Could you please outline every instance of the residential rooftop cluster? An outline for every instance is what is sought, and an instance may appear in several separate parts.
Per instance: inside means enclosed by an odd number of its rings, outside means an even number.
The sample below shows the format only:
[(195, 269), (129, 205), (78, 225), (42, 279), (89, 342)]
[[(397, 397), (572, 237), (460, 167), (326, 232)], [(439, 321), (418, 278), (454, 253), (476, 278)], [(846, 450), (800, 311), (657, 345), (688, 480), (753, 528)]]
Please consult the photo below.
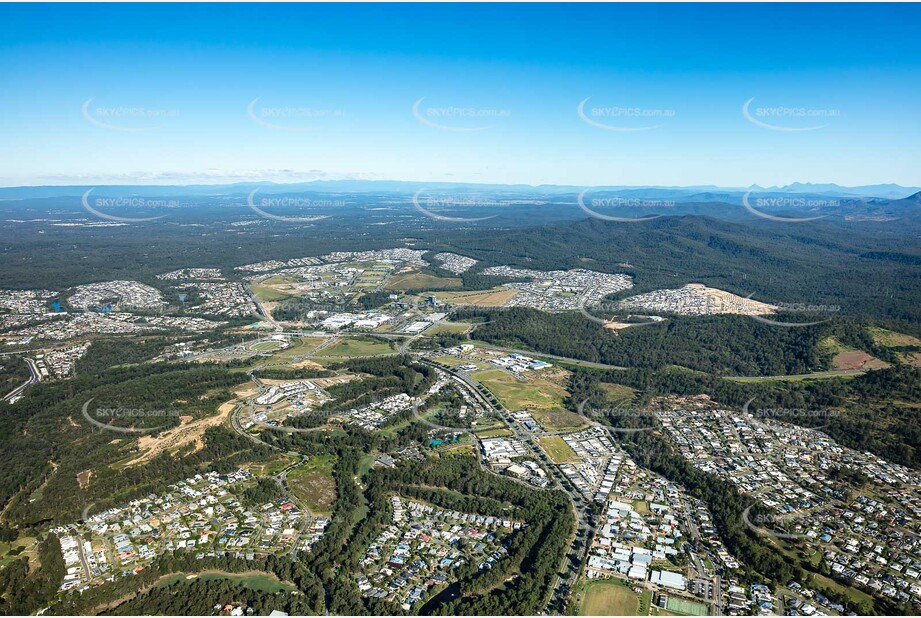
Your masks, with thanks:
[(223, 278), (220, 269), (216, 268), (183, 268), (158, 275), (157, 276), (158, 279), (167, 281), (186, 280), (215, 280)]
[(77, 286), (67, 301), (71, 306), (78, 309), (90, 311), (125, 311), (133, 309), (150, 310), (158, 310), (166, 306), (159, 290), (150, 286), (136, 281), (119, 280), (81, 285)]
[[(719, 475), (737, 485), (741, 491), (754, 496), (775, 515), (746, 522), (761, 533), (800, 540), (823, 554), (823, 564), (838, 579), (874, 594), (921, 606), (921, 474), (868, 453), (840, 446), (822, 432), (773, 421), (766, 422), (752, 415), (698, 405), (659, 418), (685, 458), (702, 470)], [(847, 476), (831, 472), (847, 469), (869, 481), (855, 486)]]
[(12, 314), (16, 315), (35, 314), (42, 314), (51, 313), (52, 310), (48, 302), (56, 296), (55, 292), (47, 290), (10, 290), (0, 289), (0, 309), (6, 309)]
[(454, 578), (452, 572), (466, 564), (476, 564), (481, 571), (490, 569), (507, 554), (507, 544), (512, 534), (526, 524), (499, 516), (486, 516), (443, 509), (432, 505), (393, 496), (389, 500), (393, 515), (391, 524), (373, 541), (360, 564), (364, 574), (357, 577), (358, 588), (366, 596), (398, 601), (406, 612), (420, 607), (433, 587), (452, 582)]
[(526, 282), (515, 282), (503, 284), (507, 287), (517, 289), (518, 293), (506, 303), (507, 307), (521, 306), (550, 311), (576, 310), (582, 307), (597, 303), (610, 294), (630, 288), (633, 284), (629, 275), (604, 273), (581, 269), (562, 271), (541, 271), (503, 266), (496, 266), (484, 269), (483, 274), (519, 279), (523, 278), (531, 280)]
[(200, 314), (233, 317), (243, 317), (254, 314), (256, 308), (243, 284), (231, 282), (196, 282), (180, 284), (179, 289), (196, 291), (200, 297), (202, 302), (189, 307), (189, 311)]
[(296, 258), (286, 261), (272, 260), (268, 260), (236, 267), (235, 270), (247, 272), (266, 272), (283, 268), (305, 266), (320, 264), (321, 260), (316, 257), (309, 257)]
[(397, 414), (409, 410), (421, 401), (417, 398), (412, 397), (405, 393), (401, 393), (350, 411), (341, 415), (349, 419), (349, 423), (370, 431), (376, 430)]
[(35, 363), (42, 379), (49, 377), (54, 377), (60, 379), (69, 377), (73, 371), (74, 363), (85, 355), (90, 346), (89, 342), (79, 344), (36, 354), (35, 359)]
[(579, 491), (598, 502), (604, 502), (613, 488), (616, 477), (625, 456), (621, 450), (615, 446), (606, 431), (597, 426), (579, 432), (565, 434), (560, 436), (581, 461), (576, 463), (560, 463), (559, 468)]
[(734, 294), (699, 284), (688, 284), (680, 288), (658, 290), (624, 299), (620, 304), (626, 309), (638, 309), (692, 316), (723, 314), (758, 315), (775, 313), (778, 307), (739, 296)]
[(170, 486), (165, 494), (153, 495), (93, 515), (86, 520), (51, 529), (60, 537), (67, 571), (61, 590), (79, 588), (139, 572), (161, 554), (177, 550), (195, 552), (199, 557), (229, 555), (250, 560), (271, 554), (283, 554), (305, 548), (303, 540), (315, 539), (318, 528), (290, 499), (254, 506), (245, 505), (241, 491), (251, 477), (250, 473), (240, 470), (223, 476), (215, 472), (200, 474)]
[(460, 274), (467, 271), (478, 263), (478, 260), (457, 254), (447, 252), (443, 252), (434, 255), (434, 259), (437, 261), (439, 266), (444, 269), (456, 274)]

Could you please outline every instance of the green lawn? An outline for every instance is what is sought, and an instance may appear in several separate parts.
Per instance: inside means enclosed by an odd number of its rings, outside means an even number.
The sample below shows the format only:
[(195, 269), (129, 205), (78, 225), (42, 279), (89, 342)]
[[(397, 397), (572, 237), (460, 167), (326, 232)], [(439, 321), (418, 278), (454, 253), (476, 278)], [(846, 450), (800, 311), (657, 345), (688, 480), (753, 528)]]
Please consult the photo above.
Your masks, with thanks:
[(627, 583), (620, 580), (589, 581), (582, 586), (583, 597), (579, 606), (579, 615), (590, 616), (623, 616), (638, 615), (640, 611), (640, 597), (631, 589)]
[(668, 611), (678, 614), (694, 616), (705, 616), (709, 613), (706, 605), (686, 599), (669, 595), (666, 607)]
[(393, 348), (386, 342), (381, 341), (368, 338), (343, 338), (340, 342), (319, 352), (317, 356), (324, 357), (360, 357), (373, 356), (394, 353)]
[(555, 463), (578, 462), (579, 458), (571, 448), (560, 436), (545, 436), (537, 439), (541, 446)]

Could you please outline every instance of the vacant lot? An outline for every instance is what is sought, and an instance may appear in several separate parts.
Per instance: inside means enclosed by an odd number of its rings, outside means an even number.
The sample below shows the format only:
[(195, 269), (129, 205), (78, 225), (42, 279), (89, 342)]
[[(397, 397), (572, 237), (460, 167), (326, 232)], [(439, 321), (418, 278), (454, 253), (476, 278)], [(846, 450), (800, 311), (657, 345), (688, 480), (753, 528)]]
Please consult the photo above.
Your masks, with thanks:
[(639, 611), (639, 597), (626, 585), (615, 580), (589, 582), (584, 586), (583, 598), (580, 604), (580, 615), (593, 616), (622, 616), (637, 615)]
[(515, 410), (536, 408), (549, 409), (562, 407), (564, 398), (568, 396), (567, 391), (561, 386), (551, 381), (539, 379), (529, 379), (522, 381), (504, 371), (497, 369), (473, 372), (474, 377), (496, 395), (503, 405), (510, 410)]
[(327, 515), (331, 513), (336, 496), (335, 482), (332, 473), (336, 458), (332, 455), (320, 455), (311, 457), (307, 463), (289, 472), (287, 476), (287, 484), (296, 497), (303, 501), (314, 515)]
[(503, 306), (517, 294), (518, 290), (499, 287), (484, 291), (456, 292), (436, 292), (435, 295), (438, 300), (453, 305), (468, 305), (484, 307), (498, 307)]
[(861, 350), (851, 350), (849, 351), (843, 351), (835, 355), (833, 359), (834, 368), (838, 370), (848, 370), (869, 369), (884, 368), (890, 365), (880, 360)]
[(388, 343), (381, 341), (368, 338), (343, 338), (338, 344), (323, 349), (316, 355), (322, 357), (362, 357), (393, 353), (394, 351)]
[(444, 288), (458, 288), (462, 287), (462, 281), (458, 278), (443, 278), (431, 275), (420, 273), (409, 273), (395, 276), (389, 280), (385, 286), (385, 290), (405, 291), (422, 290)]
[(632, 388), (628, 386), (612, 383), (601, 382), (599, 386), (605, 394), (608, 401), (614, 404), (618, 404), (623, 405), (632, 402), (636, 391)]
[(433, 359), (437, 362), (450, 367), (454, 367), (469, 364), (473, 364), (484, 370), (489, 368), (488, 364), (482, 361), (472, 361), (469, 359), (452, 356), (441, 356)]
[(434, 326), (426, 331), (426, 335), (434, 335), (444, 333), (467, 333), (473, 325), (469, 323), (461, 322), (451, 322), (449, 323), (442, 323)]
[(880, 328), (872, 327), (868, 330), (878, 345), (889, 347), (916, 346), (921, 346), (921, 340), (913, 336)]
[(233, 573), (216, 571), (204, 571), (197, 574), (173, 573), (157, 581), (156, 587), (165, 587), (175, 583), (195, 579), (206, 581), (228, 580), (242, 585), (253, 590), (258, 590), (270, 593), (285, 592), (289, 593), (296, 590), (296, 586), (281, 581), (273, 574), (263, 572)]
[(538, 439), (541, 446), (549, 456), (555, 463), (563, 463), (576, 462), (580, 460), (573, 450), (570, 448), (560, 436), (545, 436)]

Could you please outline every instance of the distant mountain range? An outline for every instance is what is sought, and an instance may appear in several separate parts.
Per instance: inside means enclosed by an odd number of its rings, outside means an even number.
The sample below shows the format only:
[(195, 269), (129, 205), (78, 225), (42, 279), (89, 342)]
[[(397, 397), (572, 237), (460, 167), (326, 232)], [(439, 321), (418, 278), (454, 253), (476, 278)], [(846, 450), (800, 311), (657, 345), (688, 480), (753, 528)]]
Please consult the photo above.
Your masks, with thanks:
[(296, 193), (395, 194), (411, 195), (420, 190), (443, 193), (488, 194), (500, 196), (510, 195), (552, 198), (558, 196), (576, 194), (586, 190), (588, 195), (596, 196), (601, 193), (641, 199), (667, 199), (683, 202), (716, 202), (739, 203), (743, 195), (750, 191), (752, 195), (817, 196), (844, 198), (878, 198), (890, 200), (904, 199), (921, 191), (921, 187), (906, 187), (895, 184), (883, 184), (848, 187), (826, 183), (795, 183), (780, 187), (762, 187), (755, 185), (748, 187), (721, 187), (713, 185), (678, 186), (603, 186), (585, 187), (566, 185), (516, 185), (372, 180), (318, 180), (298, 183), (249, 182), (213, 185), (87, 185), (0, 187), (0, 199), (9, 200), (82, 196), (87, 190), (94, 189), (94, 194), (114, 197), (135, 196), (155, 197), (168, 196), (230, 196), (247, 194), (258, 189), (261, 193), (284, 194)]

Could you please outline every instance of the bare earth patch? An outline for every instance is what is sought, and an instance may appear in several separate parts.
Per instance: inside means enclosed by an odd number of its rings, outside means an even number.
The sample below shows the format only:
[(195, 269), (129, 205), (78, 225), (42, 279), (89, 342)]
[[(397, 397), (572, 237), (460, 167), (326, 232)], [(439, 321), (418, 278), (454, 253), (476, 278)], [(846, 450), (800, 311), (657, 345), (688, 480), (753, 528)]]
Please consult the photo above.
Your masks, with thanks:
[(77, 475), (77, 481), (80, 489), (85, 489), (89, 487), (90, 481), (93, 473), (92, 470), (85, 470)]
[(190, 444), (194, 444), (196, 452), (204, 448), (203, 436), (208, 428), (219, 426), (226, 420), (236, 404), (236, 400), (232, 400), (221, 405), (216, 415), (193, 421), (191, 416), (184, 416), (180, 417), (181, 424), (177, 427), (165, 431), (156, 436), (145, 435), (138, 439), (138, 449), (142, 454), (126, 464), (128, 466), (140, 465), (149, 461), (164, 452), (176, 450)]
[(875, 369), (889, 367), (889, 364), (882, 361), (861, 350), (852, 350), (838, 353), (834, 356), (833, 361), (834, 368), (840, 370)]

